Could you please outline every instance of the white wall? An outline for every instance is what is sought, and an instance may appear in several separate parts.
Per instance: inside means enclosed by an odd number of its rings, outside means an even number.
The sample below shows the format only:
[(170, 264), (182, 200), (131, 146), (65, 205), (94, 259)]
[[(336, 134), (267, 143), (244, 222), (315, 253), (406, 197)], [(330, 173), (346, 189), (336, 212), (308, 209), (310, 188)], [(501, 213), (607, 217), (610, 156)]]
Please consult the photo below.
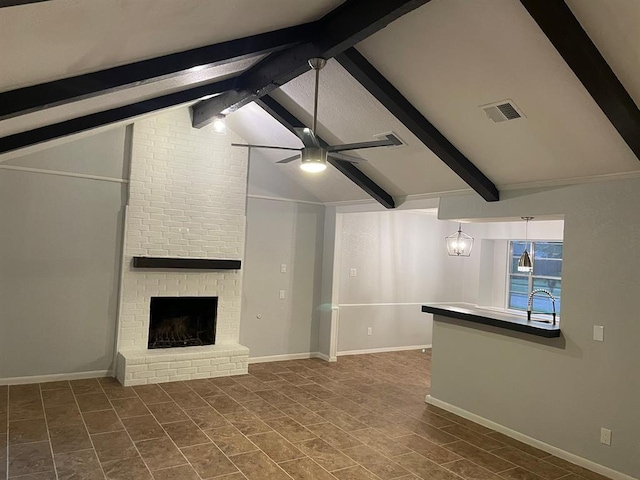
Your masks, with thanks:
[[(249, 198), (247, 204), (247, 235), (243, 282), (242, 314), (240, 342), (250, 348), (251, 357), (258, 357), (315, 352), (318, 348), (318, 332), (322, 262), (322, 248), (324, 221), (324, 206), (295, 202)], [(285, 299), (279, 299), (279, 290), (285, 290)], [(281, 264), (286, 264), (286, 273), (281, 273)]]
[[(564, 214), (564, 234), (562, 339), (557, 342), (542, 343), (500, 334), (486, 329), (475, 329), (456, 323), (435, 322), (431, 394), (439, 399), (569, 452), (636, 478), (640, 478), (640, 355), (637, 293), (640, 289), (640, 258), (636, 253), (640, 236), (640, 179), (541, 190), (504, 192), (501, 202), (487, 203), (471, 195), (442, 198), (439, 215), (443, 218), (488, 218)], [(612, 446), (604, 446), (599, 443), (601, 426), (613, 429)], [(597, 342), (592, 339), (593, 325), (604, 325), (605, 342)]]
[[(431, 344), (431, 315), (421, 313), (421, 305), (425, 303), (461, 301), (463, 297), (463, 281), (467, 265), (473, 262), (472, 258), (448, 257), (443, 239), (457, 229), (457, 223), (439, 221), (433, 214), (402, 211), (341, 214), (341, 222), (339, 254), (339, 307), (338, 352), (344, 352)], [(349, 276), (352, 268), (356, 268), (357, 276)], [(372, 327), (373, 335), (367, 335), (367, 327)]]
[[(126, 188), (122, 183), (33, 172), (0, 169), (0, 378), (110, 370), (112, 366), (117, 308), (122, 236), (123, 205), (126, 201)], [(121, 178), (127, 168), (126, 128), (119, 128), (10, 160), (2, 165), (77, 174)]]

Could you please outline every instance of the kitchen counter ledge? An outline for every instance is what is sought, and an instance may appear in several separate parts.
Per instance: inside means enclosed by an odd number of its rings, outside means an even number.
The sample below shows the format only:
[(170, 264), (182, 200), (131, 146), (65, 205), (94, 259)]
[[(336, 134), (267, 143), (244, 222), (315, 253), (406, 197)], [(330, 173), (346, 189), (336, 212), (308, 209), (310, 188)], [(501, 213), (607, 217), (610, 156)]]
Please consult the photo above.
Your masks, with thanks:
[(560, 337), (561, 331), (558, 324), (554, 325), (535, 320), (527, 321), (526, 317), (480, 308), (470, 304), (459, 303), (450, 304), (422, 305), (422, 312), (466, 321), (481, 324), (488, 325), (513, 331), (525, 333), (541, 337), (550, 338), (555, 338)]

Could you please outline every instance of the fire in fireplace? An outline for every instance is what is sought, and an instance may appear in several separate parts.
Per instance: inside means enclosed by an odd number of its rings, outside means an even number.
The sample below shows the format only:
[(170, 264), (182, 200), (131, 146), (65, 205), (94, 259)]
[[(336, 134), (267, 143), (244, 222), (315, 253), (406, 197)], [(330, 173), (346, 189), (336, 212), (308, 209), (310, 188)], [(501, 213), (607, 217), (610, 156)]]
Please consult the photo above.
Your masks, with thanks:
[(210, 345), (215, 344), (215, 335), (218, 297), (152, 297), (150, 303), (150, 319), (148, 349)]

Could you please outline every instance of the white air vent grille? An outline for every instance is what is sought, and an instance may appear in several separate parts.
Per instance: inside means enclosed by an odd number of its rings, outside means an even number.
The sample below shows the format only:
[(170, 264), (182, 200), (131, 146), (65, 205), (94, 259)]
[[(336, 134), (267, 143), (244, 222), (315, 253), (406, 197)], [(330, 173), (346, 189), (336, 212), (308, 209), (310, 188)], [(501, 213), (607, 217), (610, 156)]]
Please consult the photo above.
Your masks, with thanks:
[(511, 100), (505, 100), (487, 105), (480, 106), (484, 111), (486, 113), (487, 117), (497, 123), (520, 118), (525, 116)]

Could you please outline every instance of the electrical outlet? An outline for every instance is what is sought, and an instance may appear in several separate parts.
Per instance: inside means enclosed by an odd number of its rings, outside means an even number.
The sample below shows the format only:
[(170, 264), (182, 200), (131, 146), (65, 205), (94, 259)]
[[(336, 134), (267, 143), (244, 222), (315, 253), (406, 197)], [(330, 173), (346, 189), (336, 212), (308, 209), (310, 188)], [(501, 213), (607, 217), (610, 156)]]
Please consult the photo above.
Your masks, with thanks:
[(368, 327), (367, 330), (367, 335), (370, 336), (372, 335), (372, 327)]
[(285, 299), (285, 290), (280, 290), (279, 293), (279, 298), (281, 299)]
[(283, 264), (285, 263), (281, 264), (280, 268), (280, 272), (282, 273), (286, 273), (287, 271), (287, 264)]
[(604, 326), (594, 325), (593, 330), (593, 340), (603, 342), (604, 340)]
[(601, 436), (600, 441), (602, 444), (610, 446), (611, 444), (612, 431), (609, 429), (605, 428), (601, 428)]
[(355, 277), (357, 276), (357, 272), (356, 268), (350, 268), (349, 275), (351, 277)]

